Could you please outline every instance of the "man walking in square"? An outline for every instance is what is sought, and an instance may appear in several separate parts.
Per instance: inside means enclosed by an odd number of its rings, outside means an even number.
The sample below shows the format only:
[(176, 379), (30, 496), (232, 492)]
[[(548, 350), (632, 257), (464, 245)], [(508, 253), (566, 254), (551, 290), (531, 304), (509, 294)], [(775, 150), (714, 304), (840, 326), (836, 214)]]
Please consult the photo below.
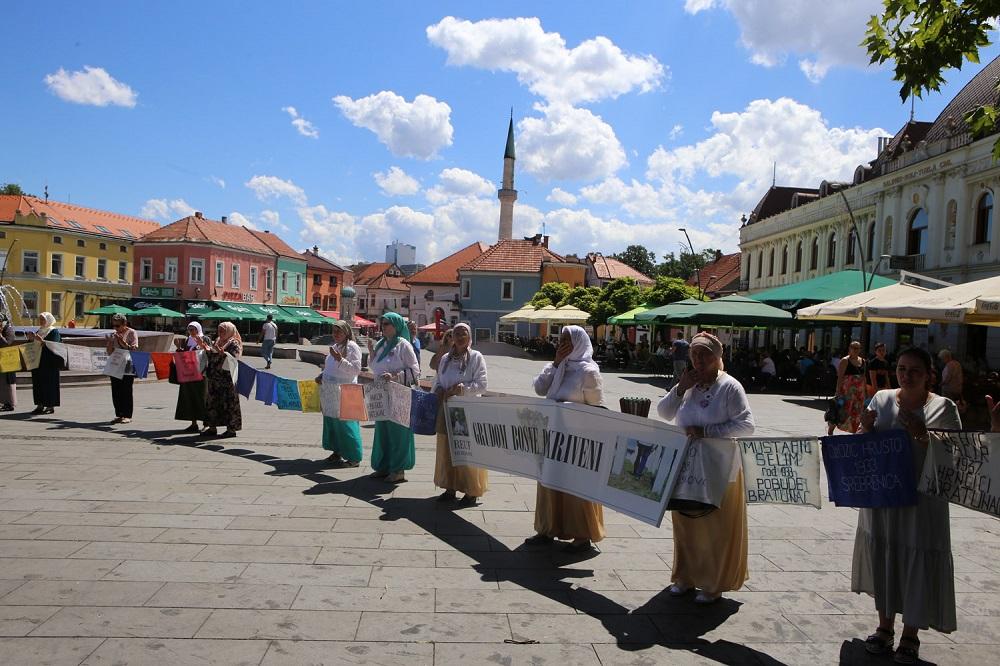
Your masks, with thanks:
[(266, 363), (266, 369), (270, 369), (272, 364), (273, 351), (276, 341), (278, 333), (278, 328), (276, 324), (273, 320), (273, 315), (268, 314), (265, 322), (262, 327), (262, 343), (261, 347), (262, 355)]
[(676, 339), (673, 341), (671, 351), (673, 363), (673, 384), (676, 384), (687, 367), (689, 356), (689, 343), (685, 340), (683, 330), (676, 332)]

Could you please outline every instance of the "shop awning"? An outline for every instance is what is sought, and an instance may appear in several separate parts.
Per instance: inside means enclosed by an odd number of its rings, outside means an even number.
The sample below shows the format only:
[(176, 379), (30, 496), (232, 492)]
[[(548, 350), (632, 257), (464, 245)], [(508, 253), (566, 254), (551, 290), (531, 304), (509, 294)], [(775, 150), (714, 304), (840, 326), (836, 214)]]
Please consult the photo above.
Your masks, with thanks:
[(677, 324), (694, 325), (713, 327), (730, 327), (791, 326), (794, 320), (791, 313), (755, 300), (735, 295), (730, 295), (694, 306), (686, 315), (674, 317), (672, 321)]
[(334, 319), (340, 319), (340, 315), (339, 311), (319, 311), (323, 316)]
[(84, 314), (91, 315), (102, 315), (125, 314), (125, 315), (132, 314), (134, 311), (127, 307), (115, 304), (110, 304), (91, 310), (85, 311)]
[(705, 302), (698, 299), (688, 298), (644, 311), (635, 315), (634, 318), (637, 322), (644, 323), (669, 323), (675, 317), (682, 316), (688, 314), (692, 308), (702, 304)]
[(234, 319), (256, 321), (262, 321), (266, 318), (255, 305), (245, 303), (218, 301), (212, 301), (218, 308), (231, 314)]
[(279, 323), (296, 324), (300, 323), (300, 317), (292, 316), (280, 307), (275, 305), (257, 305), (255, 306), (261, 313), (264, 320), (268, 314), (272, 315), (275, 322)]
[(327, 317), (322, 314), (313, 308), (301, 306), (281, 306), (284, 310), (292, 316), (297, 318), (303, 323), (332, 324), (333, 318)]
[(813, 305), (842, 298), (865, 291), (866, 282), (871, 279), (870, 289), (876, 289), (894, 284), (894, 280), (878, 275), (874, 275), (856, 270), (845, 270), (751, 294), (750, 298), (782, 309), (791, 311)]

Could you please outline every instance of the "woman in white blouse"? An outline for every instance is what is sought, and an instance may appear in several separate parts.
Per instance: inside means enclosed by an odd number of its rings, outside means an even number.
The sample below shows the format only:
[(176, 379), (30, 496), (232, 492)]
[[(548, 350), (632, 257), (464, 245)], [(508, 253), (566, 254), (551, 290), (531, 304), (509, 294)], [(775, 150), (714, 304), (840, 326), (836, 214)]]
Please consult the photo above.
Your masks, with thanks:
[[(698, 603), (714, 603), (726, 591), (739, 589), (748, 577), (748, 529), (742, 468), (738, 467), (735, 474), (726, 469), (731, 479), (718, 509), (702, 517), (688, 517), (677, 511), (672, 512), (674, 551), (670, 595), (681, 596), (696, 586), (700, 590), (694, 599)], [(661, 417), (683, 428), (692, 440), (691, 446), (697, 446), (699, 438), (726, 438), (750, 436), (754, 430), (754, 422), (744, 390), (738, 381), (723, 371), (722, 344), (714, 335), (700, 332), (692, 338), (688, 349), (692, 366), (685, 371), (676, 385), (658, 404), (658, 412)]]
[[(370, 355), (370, 366), (375, 377), (409, 385), (418, 382), (420, 371), (414, 351), (409, 341), (409, 330), (403, 317), (396, 313), (387, 313), (382, 316), (382, 328), (383, 336), (374, 347), (369, 341)], [(391, 421), (376, 421), (372, 454), (373, 478), (385, 478), (388, 483), (405, 483), (405, 471), (413, 468), (415, 464), (415, 444), (413, 432), (410, 428)]]
[[(546, 365), (534, 381), (534, 389), (537, 394), (556, 401), (572, 402), (600, 406), (603, 401), (602, 381), (599, 368), (592, 358), (592, 346), (587, 332), (579, 326), (567, 326), (562, 329), (554, 361)], [(605, 535), (602, 505), (568, 494), (545, 487), (538, 483), (534, 526), (536, 535), (526, 540), (527, 545), (540, 545), (550, 543), (554, 538), (573, 540), (563, 548), (567, 552), (578, 553), (593, 549), (592, 543), (602, 540)]]
[(463, 506), (475, 506), (488, 488), (488, 470), (471, 466), (453, 466), (444, 415), (446, 402), (451, 396), (478, 395), (487, 389), (487, 369), (482, 354), (471, 349), (471, 329), (466, 323), (459, 323), (452, 331), (452, 347), (441, 359), (438, 365), (434, 390), (440, 400), (437, 421), (437, 445), (434, 484), (446, 490), (437, 498), (440, 502), (454, 501), (457, 492), (465, 493), (460, 503)]
[[(353, 332), (347, 322), (338, 320), (334, 323), (333, 334), (333, 343), (329, 348), (330, 352), (325, 361), (324, 371), (315, 381), (320, 384), (336, 385), (356, 383), (362, 364), (361, 350), (353, 338)], [(363, 456), (363, 449), (359, 423), (323, 415), (322, 447), (333, 453), (325, 460), (333, 466), (357, 468)]]

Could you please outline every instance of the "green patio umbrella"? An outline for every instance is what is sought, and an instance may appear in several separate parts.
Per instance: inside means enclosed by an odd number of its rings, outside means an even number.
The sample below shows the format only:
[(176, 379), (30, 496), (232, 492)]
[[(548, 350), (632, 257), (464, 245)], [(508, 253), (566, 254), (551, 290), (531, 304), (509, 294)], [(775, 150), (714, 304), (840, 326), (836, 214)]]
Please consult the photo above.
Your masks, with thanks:
[(628, 311), (608, 318), (607, 323), (610, 324), (622, 326), (629, 326), (639, 324), (635, 317), (638, 314), (648, 311), (650, 308), (648, 304), (644, 303), (639, 306)]
[(672, 318), (672, 323), (688, 325), (696, 325), (714, 327), (794, 326), (792, 313), (771, 306), (750, 298), (732, 295), (692, 306), (687, 314), (679, 315)]
[(638, 322), (643, 322), (659, 324), (671, 322), (676, 317), (685, 315), (691, 311), (693, 307), (699, 306), (706, 302), (694, 298), (689, 298), (679, 301), (647, 310), (647, 311), (636, 314), (634, 318)]
[(810, 279), (758, 292), (749, 296), (753, 299), (777, 307), (791, 311), (801, 308), (842, 298), (865, 291), (865, 287), (869, 279), (868, 290), (876, 289), (895, 284), (896, 280), (855, 270), (844, 270)]
[(200, 320), (240, 320), (241, 317), (229, 311), (221, 309), (218, 309), (203, 313), (193, 313)]
[(134, 316), (153, 317), (177, 318), (181, 318), (185, 317), (182, 313), (166, 308), (159, 306), (154, 306), (152, 307), (144, 308), (133, 313)]
[(92, 315), (134, 314), (136, 312), (125, 306), (114, 304), (110, 304), (91, 310), (86, 311), (85, 314)]

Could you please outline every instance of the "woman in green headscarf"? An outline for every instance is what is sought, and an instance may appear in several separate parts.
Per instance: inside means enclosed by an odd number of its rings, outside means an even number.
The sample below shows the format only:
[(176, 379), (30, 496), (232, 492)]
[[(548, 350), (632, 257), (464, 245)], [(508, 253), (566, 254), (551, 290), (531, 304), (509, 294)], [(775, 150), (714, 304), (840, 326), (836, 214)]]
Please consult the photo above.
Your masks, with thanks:
[[(390, 312), (382, 316), (382, 339), (373, 346), (369, 341), (370, 364), (374, 377), (410, 385), (419, 379), (420, 369), (410, 339), (410, 333), (405, 320), (399, 314)], [(410, 428), (388, 421), (376, 421), (372, 457), (373, 478), (384, 478), (391, 483), (405, 482), (404, 470), (413, 469), (415, 462), (415, 445), (413, 432)]]
[[(333, 344), (330, 345), (323, 372), (315, 381), (319, 384), (335, 385), (357, 383), (357, 378), (362, 366), (362, 355), (359, 347), (353, 338), (353, 332), (347, 322), (338, 320), (333, 325)], [(358, 422), (345, 420), (324, 415), (323, 424), (322, 447), (332, 453), (325, 461), (331, 465), (341, 467), (358, 467), (363, 456), (362, 439)]]

